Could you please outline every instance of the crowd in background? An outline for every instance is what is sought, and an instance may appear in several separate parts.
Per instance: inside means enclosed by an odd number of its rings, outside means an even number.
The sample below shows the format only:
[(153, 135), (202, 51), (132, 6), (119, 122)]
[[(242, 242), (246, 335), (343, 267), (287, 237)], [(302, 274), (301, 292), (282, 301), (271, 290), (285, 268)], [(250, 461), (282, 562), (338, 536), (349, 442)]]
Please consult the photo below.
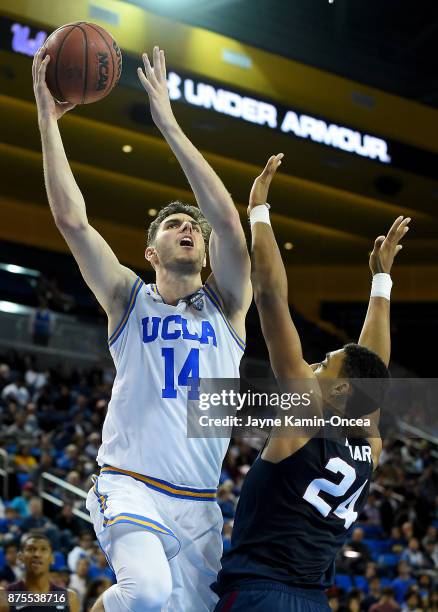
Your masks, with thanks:
[[(18, 549), (21, 538), (30, 530), (41, 530), (48, 536), (55, 552), (53, 581), (77, 590), (84, 611), (88, 610), (92, 602), (115, 578), (98, 546), (90, 524), (74, 514), (74, 509), (85, 511), (84, 500), (51, 482), (44, 481), (44, 490), (64, 502), (62, 507), (44, 500), (40, 494), (43, 473), (48, 472), (75, 486), (87, 491), (92, 484), (91, 477), (97, 470), (95, 459), (101, 439), (101, 430), (111, 392), (112, 374), (98, 369), (86, 371), (70, 371), (61, 365), (48, 371), (41, 371), (32, 356), (11, 352), (0, 357), (0, 444), (8, 452), (11, 469), (8, 499), (0, 499), (0, 583), (5, 584), (20, 579), (22, 572), (18, 558)], [(376, 473), (365, 509), (352, 533), (351, 541), (342, 550), (337, 561), (337, 584), (328, 591), (331, 609), (342, 611), (438, 610), (438, 454), (430, 443), (423, 440), (394, 439), (385, 442), (379, 469)], [(223, 464), (218, 499), (224, 518), (223, 540), (225, 551), (230, 545), (234, 515), (242, 482), (257, 453), (247, 441), (235, 439), (231, 444)]]

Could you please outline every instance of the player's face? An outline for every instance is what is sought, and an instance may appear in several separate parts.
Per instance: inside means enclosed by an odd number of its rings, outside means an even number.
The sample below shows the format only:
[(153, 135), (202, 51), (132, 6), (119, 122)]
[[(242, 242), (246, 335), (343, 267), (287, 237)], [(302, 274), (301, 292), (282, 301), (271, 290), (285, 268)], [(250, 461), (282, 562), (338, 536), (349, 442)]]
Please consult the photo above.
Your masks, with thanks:
[(181, 213), (170, 215), (170, 216), (163, 220), (157, 233), (154, 246), (159, 263), (161, 266), (187, 273), (200, 273), (205, 259), (205, 245), (200, 224), (188, 215)]
[(48, 573), (53, 560), (53, 555), (49, 543), (42, 539), (35, 538), (29, 538), (26, 543), (24, 549), (20, 554), (21, 560), (25, 566), (27, 575), (39, 576)]

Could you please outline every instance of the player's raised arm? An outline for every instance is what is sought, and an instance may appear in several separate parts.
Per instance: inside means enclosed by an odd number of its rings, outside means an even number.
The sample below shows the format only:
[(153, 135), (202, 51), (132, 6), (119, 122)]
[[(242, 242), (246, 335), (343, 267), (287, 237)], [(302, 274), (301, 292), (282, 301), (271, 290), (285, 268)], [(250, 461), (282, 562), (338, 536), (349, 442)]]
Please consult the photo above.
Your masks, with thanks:
[(239, 312), (246, 312), (251, 301), (250, 264), (245, 237), (237, 210), (230, 195), (217, 175), (201, 154), (184, 134), (173, 115), (167, 88), (164, 51), (154, 46), (152, 66), (147, 55), (143, 54), (144, 71), (138, 67), (138, 76), (149, 97), (152, 118), (175, 154), (190, 184), (200, 209), (212, 228), (210, 243), (210, 262), (216, 283), (224, 300), (228, 314), (232, 317)]
[(46, 68), (50, 60), (49, 56), (44, 57), (45, 50), (43, 46), (35, 55), (32, 69), (34, 90), (38, 112), (38, 120), (42, 143), (45, 183), (50, 207), (56, 224), (68, 245), (79, 266), (84, 279), (110, 318), (116, 319), (123, 311), (129, 292), (129, 287), (135, 279), (134, 273), (120, 264), (116, 256), (102, 237), (88, 222), (84, 198), (75, 180), (66, 156), (57, 121), (75, 105), (68, 103), (60, 103), (54, 100), (46, 84)]
[(290, 314), (288, 299), (288, 282), (282, 258), (269, 219), (269, 213), (266, 204), (270, 184), (284, 154), (279, 154), (269, 159), (261, 175), (256, 178), (251, 191), (248, 212), (250, 217), (252, 237), (251, 262), (251, 278), (255, 300), (260, 317), (263, 334), (269, 351), (271, 366), (276, 377), (285, 380), (295, 378), (313, 378), (313, 372), (303, 357), (300, 339)]
[(403, 248), (399, 243), (409, 230), (409, 223), (412, 219), (399, 216), (394, 222), (386, 236), (379, 236), (375, 241), (373, 250), (370, 255), (369, 264), (373, 279), (370, 299), (366, 316), (358, 343), (373, 351), (388, 365), (390, 358), (391, 349), (390, 326), (390, 295), (392, 284), (390, 274), (395, 256)]

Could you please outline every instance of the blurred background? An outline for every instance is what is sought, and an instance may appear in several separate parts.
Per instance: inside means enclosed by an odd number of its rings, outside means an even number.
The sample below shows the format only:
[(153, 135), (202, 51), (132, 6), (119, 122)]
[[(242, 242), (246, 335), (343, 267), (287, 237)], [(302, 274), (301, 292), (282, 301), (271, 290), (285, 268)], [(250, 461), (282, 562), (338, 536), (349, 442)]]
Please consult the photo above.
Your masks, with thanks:
[[(80, 589), (84, 608), (114, 578), (96, 547), (84, 509), (83, 491), (89, 487), (114, 372), (106, 344), (106, 318), (85, 284), (51, 217), (44, 188), (41, 151), (31, 79), (32, 56), (52, 31), (64, 23), (82, 20), (95, 22), (110, 31), (124, 52), (121, 83), (104, 101), (75, 109), (60, 121), (64, 143), (74, 174), (84, 194), (89, 218), (123, 262), (149, 282), (154, 278), (144, 259), (145, 229), (162, 205), (174, 199), (194, 202), (183, 173), (151, 119), (146, 95), (136, 78), (141, 53), (157, 44), (166, 50), (169, 85), (175, 115), (186, 133), (215, 169), (236, 201), (245, 229), (247, 199), (252, 182), (270, 155), (282, 151), (286, 157), (271, 189), (272, 221), (288, 272), (291, 307), (303, 340), (305, 356), (311, 362), (359, 335), (369, 295), (368, 255), (375, 237), (386, 232), (397, 215), (412, 216), (412, 228), (395, 265), (392, 312), (393, 376), (435, 377), (438, 293), (438, 168), (437, 3), (367, 0), (163, 0), (0, 0), (0, 403), (1, 443), (0, 568), (4, 582), (20, 571), (14, 548), (26, 530), (37, 527), (47, 531), (57, 552), (56, 579)], [(332, 609), (366, 610), (382, 596), (382, 588), (393, 587), (400, 607), (438, 610), (434, 588), (438, 558), (438, 432), (431, 430), (388, 441), (368, 506), (352, 542), (339, 559), (338, 584), (331, 600)], [(226, 458), (219, 495), (225, 518), (224, 543), (228, 546), (240, 484), (258, 449), (235, 439)], [(271, 374), (254, 307), (247, 318), (247, 352), (241, 368), (245, 377), (265, 377)]]

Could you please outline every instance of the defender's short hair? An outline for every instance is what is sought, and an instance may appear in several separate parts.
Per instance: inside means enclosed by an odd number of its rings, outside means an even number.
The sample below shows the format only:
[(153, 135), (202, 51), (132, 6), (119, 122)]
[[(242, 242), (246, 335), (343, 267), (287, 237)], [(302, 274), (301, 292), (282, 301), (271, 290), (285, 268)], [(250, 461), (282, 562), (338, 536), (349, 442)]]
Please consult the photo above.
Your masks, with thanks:
[[(388, 368), (378, 355), (365, 347), (354, 343), (344, 345), (343, 349), (345, 356), (340, 376), (352, 380), (353, 392), (347, 403), (346, 410), (347, 414), (351, 417), (358, 417), (368, 414), (381, 407), (388, 388), (388, 380), (390, 376)], [(360, 379), (376, 379), (372, 381), (365, 380), (362, 385)]]
[(24, 550), (29, 540), (33, 539), (42, 540), (46, 542), (49, 546), (53, 552), (53, 548), (50, 540), (44, 533), (37, 531), (30, 531), (22, 536), (20, 543), (20, 551)]
[(195, 206), (189, 205), (178, 200), (172, 202), (161, 208), (157, 216), (148, 228), (146, 246), (151, 246), (154, 242), (159, 227), (162, 221), (171, 215), (179, 213), (187, 214), (200, 224), (201, 230), (207, 248), (211, 231), (211, 227), (201, 212), (200, 209)]

